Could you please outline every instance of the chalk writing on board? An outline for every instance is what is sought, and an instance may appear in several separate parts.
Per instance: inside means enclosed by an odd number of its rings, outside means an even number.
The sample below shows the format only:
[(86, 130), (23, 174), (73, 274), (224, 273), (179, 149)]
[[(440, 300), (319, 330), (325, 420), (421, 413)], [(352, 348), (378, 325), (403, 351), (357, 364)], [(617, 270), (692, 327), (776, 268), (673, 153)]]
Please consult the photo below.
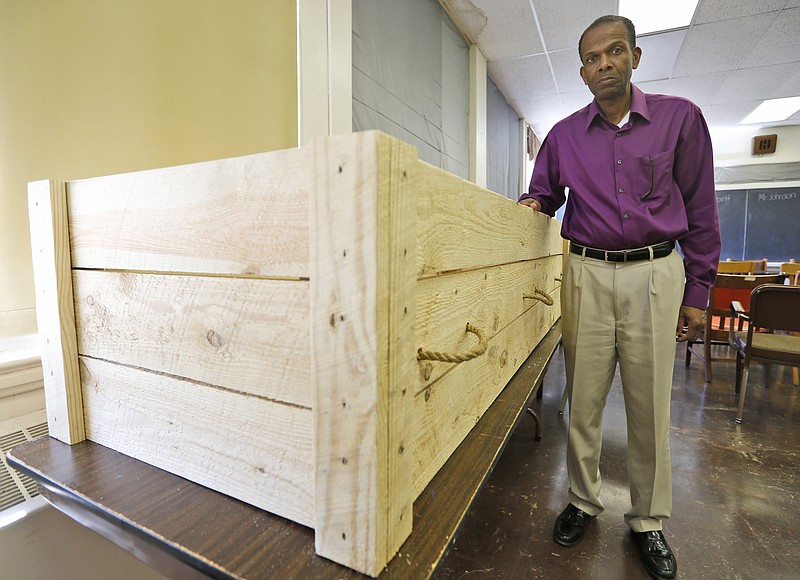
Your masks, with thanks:
[(793, 191), (794, 192), (781, 192), (759, 193), (758, 196), (758, 202), (769, 201), (784, 201), (793, 199), (797, 198), (797, 192)]
[(723, 195), (717, 195), (717, 202), (719, 203), (723, 203), (730, 202), (730, 194), (725, 194)]

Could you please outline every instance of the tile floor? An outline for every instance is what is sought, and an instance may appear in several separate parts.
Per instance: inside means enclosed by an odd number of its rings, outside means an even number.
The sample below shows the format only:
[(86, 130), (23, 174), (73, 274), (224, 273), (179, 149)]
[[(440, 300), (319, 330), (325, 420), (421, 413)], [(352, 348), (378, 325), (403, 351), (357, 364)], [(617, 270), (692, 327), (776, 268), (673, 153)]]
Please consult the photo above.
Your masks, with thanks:
[[(790, 368), (772, 367), (767, 390), (760, 364), (751, 370), (743, 425), (735, 425), (734, 364), (714, 363), (714, 383), (705, 383), (702, 363), (694, 358), (689, 368), (684, 367), (685, 347), (677, 346), (672, 401), (673, 514), (665, 524), (665, 534), (678, 559), (679, 579), (800, 579), (800, 387), (793, 387)], [(569, 549), (552, 541), (552, 523), (567, 502), (565, 457), (567, 418), (556, 414), (564, 383), (563, 358), (559, 348), (545, 379), (543, 399), (533, 405), (543, 420), (543, 440), (533, 442), (534, 423), (525, 416), (464, 523), (454, 545), (434, 575), (438, 580), (495, 578), (510, 579), (647, 579), (622, 517), (630, 504), (626, 476), (626, 437), (625, 418), (619, 377), (615, 379), (606, 410), (601, 468), (605, 509), (591, 524), (581, 545)]]

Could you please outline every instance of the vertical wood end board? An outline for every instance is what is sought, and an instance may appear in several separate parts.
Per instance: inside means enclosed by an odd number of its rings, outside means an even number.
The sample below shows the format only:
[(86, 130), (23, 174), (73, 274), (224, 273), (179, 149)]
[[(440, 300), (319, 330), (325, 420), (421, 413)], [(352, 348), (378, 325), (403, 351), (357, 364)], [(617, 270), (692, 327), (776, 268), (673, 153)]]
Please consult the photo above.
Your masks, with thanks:
[(75, 444), (85, 439), (84, 419), (77, 353), (67, 209), (67, 193), (65, 182), (51, 180), (31, 182), (28, 187), (29, 212), (38, 332), (40, 337), (46, 408), (50, 435), (66, 443)]
[(314, 146), (315, 186), (310, 204), (311, 338), (316, 490), (315, 541), (317, 554), (376, 577), (412, 531), (413, 413), (416, 223), (416, 201), (413, 184), (416, 149), (376, 131), (316, 140)]

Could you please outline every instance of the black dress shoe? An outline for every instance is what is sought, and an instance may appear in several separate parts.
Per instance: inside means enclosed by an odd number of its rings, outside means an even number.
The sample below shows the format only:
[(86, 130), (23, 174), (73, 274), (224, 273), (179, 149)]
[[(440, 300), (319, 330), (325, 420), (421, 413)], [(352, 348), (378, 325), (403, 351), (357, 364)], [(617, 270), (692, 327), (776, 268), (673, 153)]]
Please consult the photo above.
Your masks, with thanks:
[(651, 577), (657, 579), (675, 579), (677, 571), (677, 563), (675, 558), (661, 531), (650, 531), (641, 533), (633, 532), (634, 537), (643, 563)]
[(587, 523), (594, 517), (581, 510), (572, 504), (569, 504), (558, 517), (555, 523), (553, 535), (555, 541), (561, 545), (570, 547), (578, 544), (581, 540), (584, 534)]

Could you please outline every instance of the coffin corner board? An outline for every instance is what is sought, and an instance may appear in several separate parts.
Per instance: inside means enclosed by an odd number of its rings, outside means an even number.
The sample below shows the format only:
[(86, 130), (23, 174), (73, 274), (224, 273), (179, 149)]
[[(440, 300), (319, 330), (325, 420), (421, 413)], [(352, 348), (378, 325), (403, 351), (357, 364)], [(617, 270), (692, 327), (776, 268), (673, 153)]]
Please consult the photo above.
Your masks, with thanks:
[[(412, 532), (412, 507), (421, 489), (456, 448), (524, 360), (560, 315), (558, 293), (563, 249), (556, 220), (536, 216), (511, 201), (418, 160), (415, 148), (378, 131), (316, 139), (307, 147), (72, 182), (40, 181), (29, 184), (29, 210), (48, 417), (51, 435), (71, 445), (86, 438), (246, 502), (314, 528), (316, 551), (323, 556), (368, 575), (377, 576)], [(450, 354), (449, 361), (419, 359), (422, 346)], [(459, 387), (458, 408), (446, 403)], [(420, 461), (437, 467), (420, 472)]]

